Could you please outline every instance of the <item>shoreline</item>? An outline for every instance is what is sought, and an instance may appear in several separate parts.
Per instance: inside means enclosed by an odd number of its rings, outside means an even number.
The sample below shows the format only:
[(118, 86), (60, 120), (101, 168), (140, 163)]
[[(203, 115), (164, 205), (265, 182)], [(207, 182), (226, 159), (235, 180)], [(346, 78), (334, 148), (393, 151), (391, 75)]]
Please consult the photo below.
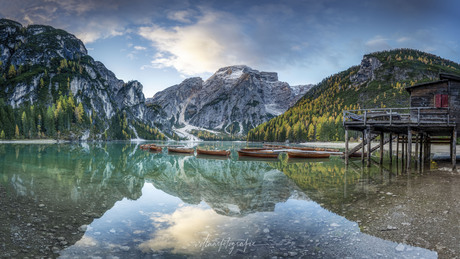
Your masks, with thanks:
[(69, 141), (64, 140), (46, 139), (32, 139), (30, 140), (0, 140), (0, 144), (51, 144), (64, 143), (68, 143)]
[[(44, 139), (25, 139), (23, 140), (0, 140), (0, 144), (50, 144), (69, 143), (73, 142), (68, 140)], [(345, 142), (304, 142), (302, 143), (291, 143), (296, 144), (303, 146), (315, 147), (334, 148), (338, 148), (345, 149)], [(432, 144), (432, 155), (438, 155), (445, 156), (450, 154), (449, 149), (449, 145), (444, 145)], [(349, 149), (353, 148), (361, 142), (349, 142)], [(132, 142), (145, 142), (150, 140), (129, 140)], [(396, 145), (394, 142), (393, 147), (393, 151), (396, 151)], [(386, 151), (388, 151), (388, 143), (384, 146)], [(460, 145), (456, 145), (458, 150), (460, 150)], [(413, 144), (413, 149), (415, 153), (415, 144)], [(378, 144), (378, 142), (373, 142), (373, 145)], [(118, 140), (107, 141), (110, 142), (115, 142)], [(98, 141), (88, 141), (91, 142), (100, 142)], [(263, 142), (267, 144), (272, 142)], [(81, 142), (78, 141), (74, 143)]]

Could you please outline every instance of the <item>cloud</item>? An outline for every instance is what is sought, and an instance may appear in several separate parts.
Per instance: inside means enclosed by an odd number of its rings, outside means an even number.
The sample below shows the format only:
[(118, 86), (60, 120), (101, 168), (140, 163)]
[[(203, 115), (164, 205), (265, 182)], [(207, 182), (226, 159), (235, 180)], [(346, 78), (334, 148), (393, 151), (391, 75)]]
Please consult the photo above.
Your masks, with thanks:
[(167, 17), (171, 20), (180, 22), (185, 23), (191, 23), (192, 21), (191, 19), (194, 13), (193, 11), (189, 10), (182, 10), (180, 11), (173, 11), (168, 13)]
[(74, 34), (81, 39), (85, 43), (93, 42), (99, 39), (103, 39), (127, 34), (131, 32), (132, 28), (140, 24), (145, 24), (164, 16), (165, 8), (174, 8), (178, 4), (178, 0), (169, 0), (168, 5), (164, 5), (167, 0), (133, 0), (129, 1), (111, 0), (89, 0), (85, 1), (75, 0), (16, 0), (14, 1), (5, 1), (0, 10), (0, 17), (3, 17), (15, 20), (25, 25), (30, 24), (44, 24), (53, 26), (67, 31)]
[(141, 46), (136, 46), (132, 47), (136, 50), (142, 51), (140, 50), (145, 50), (148, 48)]
[(374, 51), (387, 50), (391, 48), (390, 44), (389, 43), (389, 39), (387, 38), (382, 37), (381, 35), (378, 35), (364, 43), (367, 50), (372, 52)]
[(409, 37), (404, 36), (397, 39), (398, 44), (399, 43), (402, 43), (410, 41), (412, 39)]
[(138, 34), (151, 41), (153, 45), (159, 52), (152, 62), (152, 65), (159, 67), (172, 67), (181, 73), (188, 75), (192, 75), (209, 72), (213, 72), (217, 69), (223, 66), (233, 64), (256, 64), (255, 60), (261, 59), (257, 55), (257, 51), (253, 39), (244, 33), (244, 26), (237, 21), (232, 15), (221, 12), (207, 12), (198, 18), (195, 24), (170, 28), (161, 27), (156, 25), (149, 27), (141, 27)]

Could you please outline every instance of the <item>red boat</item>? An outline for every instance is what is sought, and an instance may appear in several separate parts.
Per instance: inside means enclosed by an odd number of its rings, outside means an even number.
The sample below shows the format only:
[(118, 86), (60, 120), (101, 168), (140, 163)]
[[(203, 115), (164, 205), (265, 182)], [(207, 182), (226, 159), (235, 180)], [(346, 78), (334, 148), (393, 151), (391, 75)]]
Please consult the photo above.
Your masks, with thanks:
[(257, 157), (262, 158), (278, 158), (278, 156), (280, 152), (276, 152), (267, 150), (249, 151), (245, 150), (239, 150), (238, 153), (239, 156)]
[(207, 155), (224, 156), (229, 156), (231, 152), (227, 150), (210, 150), (198, 149), (197, 147), (197, 156), (198, 154)]
[(168, 152), (175, 153), (192, 154), (194, 154), (194, 149), (178, 148), (168, 148)]

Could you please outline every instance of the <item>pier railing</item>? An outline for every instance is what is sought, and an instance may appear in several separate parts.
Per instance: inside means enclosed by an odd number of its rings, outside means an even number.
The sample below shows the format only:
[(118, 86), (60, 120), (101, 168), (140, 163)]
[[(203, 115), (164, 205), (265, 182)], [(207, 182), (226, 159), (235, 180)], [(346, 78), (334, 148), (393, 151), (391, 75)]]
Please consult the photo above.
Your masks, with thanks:
[(343, 125), (350, 125), (402, 125), (404, 124), (413, 125), (448, 124), (454, 123), (455, 118), (451, 117), (449, 108), (419, 107), (414, 108), (380, 108), (370, 109), (348, 110), (343, 110)]

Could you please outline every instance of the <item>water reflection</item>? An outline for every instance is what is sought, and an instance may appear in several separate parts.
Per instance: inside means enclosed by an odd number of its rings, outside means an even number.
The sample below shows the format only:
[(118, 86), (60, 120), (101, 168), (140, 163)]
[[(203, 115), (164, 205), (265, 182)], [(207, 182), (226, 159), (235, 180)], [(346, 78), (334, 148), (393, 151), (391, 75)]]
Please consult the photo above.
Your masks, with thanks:
[[(373, 190), (386, 183), (388, 178), (378, 173), (346, 170), (341, 159), (305, 161), (283, 159), (264, 161), (240, 161), (236, 158), (221, 160), (145, 152), (130, 143), (100, 143), (76, 145), (0, 145), (0, 189), (2, 197), (0, 220), (2, 244), (5, 250), (1, 256), (14, 257), (41, 255), (69, 257), (102, 256), (136, 257), (148, 255), (199, 257), (220, 255), (269, 257), (274, 256), (340, 257), (364, 254), (399, 256), (421, 255), (432, 257), (435, 253), (413, 247), (395, 248), (398, 244), (378, 239), (361, 233), (358, 225), (339, 215), (358, 221), (347, 214), (349, 205), (371, 195)], [(217, 143), (224, 148), (239, 148), (236, 143), (225, 144)], [(369, 245), (378, 242), (377, 248)]]
[(193, 244), (200, 240), (204, 240), (211, 235), (215, 236), (218, 232), (218, 225), (223, 224), (227, 221), (226, 217), (215, 213), (212, 209), (208, 209), (197, 207), (186, 206), (177, 209), (177, 210), (170, 214), (153, 214), (150, 218), (157, 227), (161, 227), (164, 223), (167, 227), (159, 230), (155, 233), (153, 238), (140, 244), (139, 247), (143, 252), (158, 251), (160, 250), (171, 249), (172, 253), (194, 254), (201, 249), (201, 247)]

